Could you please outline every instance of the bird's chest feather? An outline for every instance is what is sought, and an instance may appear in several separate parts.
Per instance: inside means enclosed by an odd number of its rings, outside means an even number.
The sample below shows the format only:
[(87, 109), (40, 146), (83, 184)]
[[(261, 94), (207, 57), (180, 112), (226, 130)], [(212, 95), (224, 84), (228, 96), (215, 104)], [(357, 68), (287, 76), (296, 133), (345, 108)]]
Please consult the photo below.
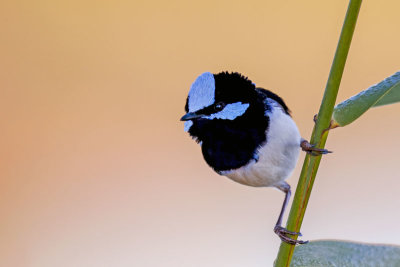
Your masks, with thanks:
[(204, 158), (208, 164), (210, 166), (218, 173), (225, 171), (239, 168), (247, 164), (253, 159), (255, 158), (255, 153), (260, 144), (264, 143), (266, 139), (265, 132), (269, 122), (263, 117), (259, 118), (259, 124), (256, 120), (251, 123), (247, 119), (233, 121), (215, 120), (209, 121), (205, 120), (201, 120), (197, 122), (191, 127), (189, 132), (192, 136), (196, 136), (202, 145), (202, 151)]
[(207, 163), (215, 170), (219, 172), (238, 168), (247, 164), (255, 157), (255, 152), (257, 148), (258, 141), (262, 142), (266, 138), (264, 136), (249, 132), (237, 131), (229, 130), (231, 131), (222, 131), (216, 137), (215, 133), (211, 138), (203, 140), (202, 147), (203, 155)]
[(291, 117), (279, 110), (275, 110), (273, 113), (269, 114), (270, 122), (266, 135), (266, 141), (257, 151), (258, 160), (252, 160), (247, 164), (239, 168), (223, 172), (221, 174), (226, 176), (237, 182), (247, 185), (254, 186), (272, 186), (286, 179), (292, 172), (296, 165), (300, 149), (300, 142), (301, 138), (296, 125)]

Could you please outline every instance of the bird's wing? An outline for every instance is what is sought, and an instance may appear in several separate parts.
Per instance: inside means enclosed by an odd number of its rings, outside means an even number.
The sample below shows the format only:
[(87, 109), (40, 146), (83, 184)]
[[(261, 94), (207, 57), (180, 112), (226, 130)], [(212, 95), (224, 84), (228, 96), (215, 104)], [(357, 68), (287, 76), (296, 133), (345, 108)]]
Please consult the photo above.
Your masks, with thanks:
[(279, 104), (280, 104), (282, 108), (285, 112), (286, 114), (290, 115), (290, 111), (289, 109), (281, 97), (280, 97), (274, 93), (268, 90), (261, 88), (256, 88), (257, 92), (267, 98), (273, 99), (274, 100)]

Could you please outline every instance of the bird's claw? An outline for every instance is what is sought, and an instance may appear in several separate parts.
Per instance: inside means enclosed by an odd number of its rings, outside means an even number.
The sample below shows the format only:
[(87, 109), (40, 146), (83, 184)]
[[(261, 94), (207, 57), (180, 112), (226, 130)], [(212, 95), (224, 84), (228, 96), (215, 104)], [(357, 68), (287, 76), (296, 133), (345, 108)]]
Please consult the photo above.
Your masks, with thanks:
[(325, 149), (316, 148), (315, 145), (310, 144), (307, 140), (302, 140), (301, 144), (300, 145), (303, 151), (304, 151), (309, 154), (313, 156), (318, 156), (330, 153), (332, 153), (333, 152)]
[(296, 235), (301, 236), (303, 235), (299, 232), (296, 232), (290, 231), (287, 229), (281, 226), (277, 226), (279, 225), (275, 226), (274, 231), (274, 232), (278, 234), (277, 232), (284, 233), (282, 234)]
[(303, 235), (299, 232), (294, 232), (287, 230), (287, 229), (277, 225), (276, 227), (275, 225), (274, 231), (279, 237), (282, 241), (293, 245), (301, 244), (305, 244), (309, 242), (310, 241), (306, 241), (293, 239), (287, 236), (288, 234), (291, 235), (296, 235), (301, 236)]
[(333, 152), (325, 149), (322, 149), (316, 148), (315, 149), (314, 144), (311, 149), (305, 150), (303, 149), (305, 152), (313, 156), (318, 156), (330, 153), (331, 153)]
[[(335, 120), (331, 120), (328, 128), (325, 129), (321, 132), (324, 133), (325, 133), (325, 132), (335, 128), (339, 127), (339, 125)], [(314, 115), (313, 119), (314, 123), (316, 123), (318, 118), (318, 114), (317, 114), (315, 115)]]

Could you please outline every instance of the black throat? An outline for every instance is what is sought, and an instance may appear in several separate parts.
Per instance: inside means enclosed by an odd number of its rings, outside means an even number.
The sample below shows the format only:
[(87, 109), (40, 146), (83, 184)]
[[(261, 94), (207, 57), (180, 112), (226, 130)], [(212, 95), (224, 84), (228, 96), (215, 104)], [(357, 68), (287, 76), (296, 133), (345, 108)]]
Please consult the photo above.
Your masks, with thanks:
[(268, 127), (269, 120), (265, 117), (253, 117), (245, 115), (232, 121), (226, 120), (214, 120), (200, 119), (195, 121), (189, 131), (190, 135), (196, 138), (201, 144), (203, 156), (206, 161), (214, 170), (218, 172), (240, 168), (250, 162), (250, 160), (255, 159), (257, 150), (260, 146), (266, 142), (266, 131)]

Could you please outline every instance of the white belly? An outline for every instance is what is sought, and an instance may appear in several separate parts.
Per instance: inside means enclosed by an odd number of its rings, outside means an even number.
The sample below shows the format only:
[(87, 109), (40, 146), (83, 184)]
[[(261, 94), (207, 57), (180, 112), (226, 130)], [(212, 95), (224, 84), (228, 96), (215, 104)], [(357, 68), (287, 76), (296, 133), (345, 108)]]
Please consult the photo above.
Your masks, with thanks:
[(295, 123), (290, 116), (283, 112), (275, 101), (269, 100), (270, 103), (275, 106), (272, 113), (267, 113), (270, 118), (269, 126), (267, 132), (267, 140), (266, 144), (258, 149), (258, 161), (253, 160), (243, 167), (233, 170), (223, 172), (222, 174), (239, 183), (251, 186), (260, 187), (274, 186), (289, 177), (295, 168), (298, 159), (300, 148), (301, 136)]

